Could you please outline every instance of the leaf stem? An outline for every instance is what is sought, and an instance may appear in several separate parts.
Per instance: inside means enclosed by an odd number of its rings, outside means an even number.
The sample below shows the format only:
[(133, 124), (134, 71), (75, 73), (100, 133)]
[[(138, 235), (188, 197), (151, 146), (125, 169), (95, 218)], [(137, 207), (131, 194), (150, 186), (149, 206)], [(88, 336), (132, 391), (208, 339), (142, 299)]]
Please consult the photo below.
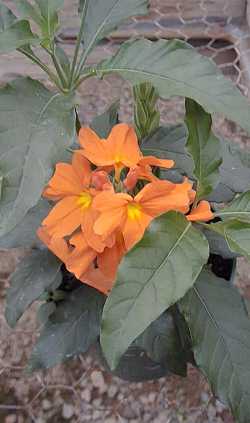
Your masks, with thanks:
[(55, 74), (50, 70), (48, 66), (43, 63), (34, 53), (22, 48), (16, 49), (23, 54), (28, 58), (38, 65), (44, 72), (48, 75), (52, 82), (54, 82), (57, 87), (60, 91), (64, 92), (64, 90), (60, 83), (60, 82)]
[(75, 49), (72, 63), (71, 67), (69, 83), (69, 87), (73, 86), (72, 85), (75, 73), (75, 70), (77, 62), (79, 52), (83, 35), (84, 31), (84, 27), (85, 21), (86, 16), (89, 2), (89, 0), (85, 0), (82, 12), (81, 18), (81, 22), (80, 29), (78, 34), (77, 41)]
[(64, 72), (59, 61), (58, 60), (54, 50), (53, 54), (51, 51), (50, 54), (51, 57), (56, 70), (59, 78), (63, 87), (64, 88), (68, 88), (68, 84), (67, 77)]

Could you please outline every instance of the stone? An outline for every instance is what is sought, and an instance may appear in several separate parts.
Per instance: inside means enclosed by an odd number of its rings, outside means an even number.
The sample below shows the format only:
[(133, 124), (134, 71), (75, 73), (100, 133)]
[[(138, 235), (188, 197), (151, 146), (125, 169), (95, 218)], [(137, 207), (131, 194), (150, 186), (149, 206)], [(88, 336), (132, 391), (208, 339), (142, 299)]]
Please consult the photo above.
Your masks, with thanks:
[(81, 396), (82, 400), (83, 400), (88, 403), (91, 401), (91, 393), (89, 389), (85, 389), (81, 392)]
[(97, 398), (95, 399), (94, 399), (92, 403), (93, 407), (97, 407), (96, 408), (100, 407), (102, 402), (102, 398)]
[(116, 385), (110, 385), (108, 389), (108, 397), (110, 398), (114, 398), (116, 395), (118, 391), (118, 389)]
[(94, 387), (98, 389), (101, 395), (107, 391), (107, 386), (104, 379), (103, 375), (101, 371), (94, 370), (91, 374), (91, 376), (90, 377)]
[(148, 402), (153, 403), (156, 399), (156, 393), (152, 392), (150, 392), (148, 396)]
[(109, 417), (105, 419), (105, 423), (117, 423), (117, 419), (114, 417)]
[(6, 416), (4, 422), (5, 423), (16, 423), (17, 421), (16, 416), (13, 414)]
[(51, 402), (49, 400), (45, 399), (42, 401), (42, 406), (43, 410), (49, 410), (52, 406)]
[(93, 420), (96, 420), (100, 418), (101, 417), (103, 417), (103, 413), (101, 411), (97, 410), (94, 411), (92, 416)]
[(64, 403), (62, 411), (62, 415), (65, 420), (68, 420), (72, 418), (74, 414), (74, 407), (70, 404)]
[(209, 418), (209, 421), (214, 422), (216, 415), (216, 411), (215, 407), (211, 404), (210, 404), (207, 409), (207, 413)]

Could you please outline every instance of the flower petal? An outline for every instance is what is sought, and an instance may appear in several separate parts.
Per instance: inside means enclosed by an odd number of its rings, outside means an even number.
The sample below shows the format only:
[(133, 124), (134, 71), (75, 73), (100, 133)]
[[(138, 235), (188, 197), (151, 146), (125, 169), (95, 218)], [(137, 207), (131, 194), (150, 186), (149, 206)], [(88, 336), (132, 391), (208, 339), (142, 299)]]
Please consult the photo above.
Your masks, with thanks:
[(98, 212), (96, 212), (91, 206), (91, 208), (85, 211), (82, 215), (82, 220), (81, 225), (83, 234), (86, 241), (88, 245), (96, 251), (100, 253), (103, 252), (106, 246), (106, 242), (105, 242), (103, 237), (99, 235), (94, 232), (94, 226), (97, 219), (97, 216), (99, 216)]
[(186, 212), (188, 211), (190, 202), (189, 193), (191, 185), (186, 182), (179, 184), (174, 184), (168, 181), (162, 181), (158, 180), (160, 181), (150, 183), (143, 188), (137, 195), (134, 200), (139, 203), (142, 207), (145, 213), (153, 217), (156, 217), (171, 210)]
[(49, 197), (49, 195), (59, 196), (63, 197), (66, 195), (76, 195), (80, 193), (84, 187), (84, 184), (75, 172), (72, 165), (65, 163), (57, 163), (55, 173), (48, 183), (48, 187), (49, 191), (45, 190), (43, 194), (45, 197)]
[(142, 155), (138, 144), (138, 140), (134, 129), (126, 124), (122, 123), (114, 126), (107, 140), (107, 146), (109, 149), (113, 158), (116, 159), (120, 158), (120, 162), (126, 166), (131, 167), (136, 165), (140, 159)]
[(90, 164), (86, 158), (83, 155), (79, 154), (79, 151), (76, 151), (73, 155), (72, 160), (72, 164), (74, 171), (78, 177), (79, 181), (81, 182), (81, 186), (87, 188), (89, 187), (91, 181), (92, 173)]
[(81, 220), (81, 210), (77, 203), (78, 197), (70, 196), (71, 197), (66, 197), (57, 203), (46, 218), (44, 219), (42, 223), (46, 228), (50, 236), (63, 237), (70, 234), (80, 226)]
[[(74, 274), (79, 280), (83, 274), (88, 270), (90, 265), (95, 259), (97, 255), (96, 251), (89, 247), (84, 238), (82, 234), (79, 231), (74, 240), (71, 239), (70, 242), (72, 244), (76, 244), (75, 248), (68, 258), (66, 262), (66, 266), (68, 270)], [(76, 237), (78, 238), (76, 241)]]
[(97, 166), (101, 166), (112, 165), (113, 163), (110, 153), (110, 150), (107, 145), (107, 141), (99, 138), (95, 132), (89, 128), (81, 128), (79, 134), (79, 138), (80, 144), (84, 150), (80, 150), (79, 153), (83, 154), (89, 161)]
[(213, 219), (214, 215), (211, 210), (210, 205), (208, 201), (203, 200), (202, 202), (201, 200), (197, 207), (192, 210), (190, 214), (186, 216), (189, 221), (205, 221), (205, 222)]
[(39, 238), (60, 260), (65, 263), (68, 258), (70, 254), (70, 249), (66, 241), (62, 238), (51, 238), (44, 227), (40, 227), (37, 232), (37, 234)]
[(128, 202), (133, 201), (133, 199), (130, 195), (121, 193), (116, 193), (109, 191), (105, 191), (98, 194), (97, 194), (93, 201), (93, 208), (101, 212), (104, 212), (116, 209), (119, 209), (125, 206)]
[(149, 225), (151, 222), (153, 218), (143, 213), (142, 213), (139, 219), (131, 219), (127, 218), (125, 223), (122, 229), (123, 237), (124, 235), (125, 246), (127, 250), (129, 250), (137, 243), (141, 240), (144, 234), (146, 229)]
[(102, 293), (106, 295), (108, 295), (112, 288), (114, 283), (114, 280), (109, 278), (105, 275), (102, 273), (100, 269), (96, 268), (92, 265), (85, 274), (82, 275), (79, 279), (83, 282), (96, 289)]
[(171, 168), (173, 167), (175, 163), (173, 160), (161, 159), (158, 158), (154, 156), (146, 156), (142, 158), (141, 158), (139, 162), (139, 166), (146, 166), (146, 165), (158, 167), (167, 168)]
[(123, 207), (119, 209), (111, 210), (110, 211), (101, 213), (99, 217), (97, 219), (94, 225), (94, 232), (99, 235), (105, 238), (107, 238), (118, 228), (122, 226), (126, 218), (126, 208), (125, 211)]
[(98, 266), (102, 273), (110, 279), (115, 280), (118, 267), (119, 264), (126, 251), (125, 245), (123, 237), (121, 233), (117, 233), (115, 245), (111, 248), (105, 248), (104, 252), (103, 253), (98, 255), (97, 260)]

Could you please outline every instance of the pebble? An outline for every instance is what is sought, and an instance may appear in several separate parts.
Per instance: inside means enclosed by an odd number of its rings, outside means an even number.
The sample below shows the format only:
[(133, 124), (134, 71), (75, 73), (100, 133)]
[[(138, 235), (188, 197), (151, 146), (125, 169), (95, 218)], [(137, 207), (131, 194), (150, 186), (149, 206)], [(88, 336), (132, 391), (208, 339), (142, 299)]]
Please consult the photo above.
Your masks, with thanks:
[(100, 406), (102, 402), (102, 398), (97, 398), (93, 400), (92, 404), (94, 408), (96, 408), (100, 407)]
[(138, 415), (135, 410), (132, 409), (131, 405), (125, 405), (123, 409), (122, 410), (122, 417), (131, 420), (129, 419), (134, 419), (138, 418)]
[(209, 418), (212, 422), (214, 422), (216, 415), (216, 411), (215, 407), (211, 404), (210, 404), (207, 409), (207, 413)]
[(114, 398), (116, 395), (118, 391), (118, 389), (116, 385), (111, 385), (108, 389), (108, 397), (110, 398)]
[(82, 400), (83, 400), (88, 403), (91, 401), (91, 393), (89, 389), (85, 389), (81, 392), (81, 396)]
[(209, 393), (203, 392), (202, 391), (201, 398), (202, 402), (207, 403), (208, 403), (208, 402), (210, 398), (211, 397), (207, 394)]
[(117, 419), (114, 417), (109, 417), (105, 419), (105, 423), (117, 423)]
[(45, 398), (42, 402), (42, 406), (43, 410), (48, 410), (50, 409), (52, 405), (50, 401), (46, 399)]
[(153, 420), (153, 422), (151, 423), (165, 423), (166, 421), (166, 416), (164, 416), (164, 420), (163, 421), (163, 416), (159, 415)]
[(94, 411), (92, 416), (93, 420), (96, 420), (100, 418), (103, 414), (101, 411), (97, 410)]
[(216, 408), (219, 413), (221, 413), (226, 409), (225, 405), (220, 402), (221, 401), (216, 400)]
[(148, 402), (153, 403), (156, 399), (156, 393), (152, 392), (150, 392), (150, 394), (148, 396)]
[(67, 420), (71, 419), (73, 417), (74, 413), (74, 407), (71, 405), (66, 403), (63, 405), (62, 414), (63, 418)]
[(15, 423), (17, 422), (16, 417), (16, 416), (12, 414), (7, 416), (6, 417), (4, 423)]
[(91, 376), (90, 377), (94, 387), (98, 389), (101, 395), (107, 391), (107, 386), (104, 379), (103, 375), (101, 371), (94, 370), (91, 374)]

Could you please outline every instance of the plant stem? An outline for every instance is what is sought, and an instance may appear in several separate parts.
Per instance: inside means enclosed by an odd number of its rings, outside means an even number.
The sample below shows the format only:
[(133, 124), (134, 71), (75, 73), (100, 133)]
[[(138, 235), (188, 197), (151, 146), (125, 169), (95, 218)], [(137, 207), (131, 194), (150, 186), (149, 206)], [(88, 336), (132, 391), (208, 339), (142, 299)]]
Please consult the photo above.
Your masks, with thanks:
[(56, 70), (59, 78), (63, 87), (64, 88), (68, 88), (68, 84), (67, 77), (64, 72), (59, 61), (58, 60), (56, 56), (55, 51), (52, 53), (50, 53), (50, 55), (54, 64)]
[(74, 53), (73, 61), (72, 62), (70, 76), (69, 83), (69, 87), (71, 87), (73, 82), (75, 71), (76, 66), (79, 52), (83, 35), (84, 29), (85, 20), (87, 12), (89, 1), (90, 0), (85, 0), (84, 6), (82, 12), (81, 18), (81, 22), (80, 29), (78, 34), (77, 41)]
[(18, 51), (25, 55), (27, 57), (35, 63), (48, 75), (52, 82), (54, 82), (57, 87), (60, 91), (64, 92), (64, 90), (60, 83), (60, 82), (55, 74), (33, 53), (30, 52), (22, 48), (19, 48)]

